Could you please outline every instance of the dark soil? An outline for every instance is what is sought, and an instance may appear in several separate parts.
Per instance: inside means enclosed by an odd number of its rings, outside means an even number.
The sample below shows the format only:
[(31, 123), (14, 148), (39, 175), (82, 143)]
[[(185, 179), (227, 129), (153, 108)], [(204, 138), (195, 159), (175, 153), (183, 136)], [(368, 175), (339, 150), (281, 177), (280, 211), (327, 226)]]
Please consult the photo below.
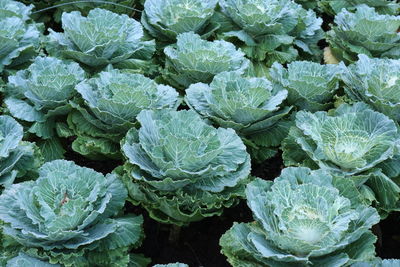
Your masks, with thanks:
[[(226, 210), (222, 216), (209, 218), (193, 223), (186, 227), (182, 227), (180, 233), (178, 240), (170, 241), (171, 225), (161, 224), (149, 218), (147, 212), (140, 207), (134, 206), (127, 202), (126, 211), (138, 214), (142, 214), (144, 218), (144, 224), (145, 238), (142, 246), (134, 253), (141, 253), (152, 259), (152, 264), (163, 264), (177, 262), (185, 263), (192, 267), (226, 267), (230, 266), (227, 262), (225, 257), (220, 253), (219, 240), (221, 236), (233, 225), (233, 222), (248, 222), (252, 220), (251, 212), (248, 208), (245, 201), (241, 201), (237, 206)], [(377, 246), (377, 255), (383, 258), (400, 258), (400, 213), (394, 213), (384, 220), (380, 222), (375, 232), (380, 236)], [(254, 165), (252, 174), (263, 179), (272, 180), (279, 175), (283, 166), (280, 153), (278, 155), (262, 164)], [(122, 162), (114, 161), (90, 161), (70, 151), (67, 155), (67, 159), (73, 160), (79, 165), (89, 167), (103, 173), (109, 173)]]

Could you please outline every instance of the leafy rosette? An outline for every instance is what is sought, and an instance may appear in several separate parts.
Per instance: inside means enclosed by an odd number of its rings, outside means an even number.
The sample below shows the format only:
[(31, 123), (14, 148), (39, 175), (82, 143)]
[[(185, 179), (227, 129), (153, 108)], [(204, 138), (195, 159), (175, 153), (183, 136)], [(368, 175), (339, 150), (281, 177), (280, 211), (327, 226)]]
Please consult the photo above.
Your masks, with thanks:
[(329, 171), (335, 175), (352, 179), (363, 192), (366, 199), (376, 202), (375, 205), (383, 212), (399, 209), (400, 187), (381, 171), (380, 165), (391, 161), (398, 153), (399, 134), (395, 122), (383, 114), (372, 110), (365, 104), (360, 102), (353, 105), (343, 104), (330, 113), (324, 112), (313, 113), (301, 111), (296, 114), (296, 127), (291, 128), (288, 136), (283, 142), (283, 158), (286, 166), (306, 166), (312, 168), (319, 168)]
[(22, 177), (29, 178), (35, 176), (36, 170), (42, 162), (41, 155), (36, 146), (32, 143), (22, 141), (23, 135), (23, 129), (21, 125), (11, 117), (4, 115), (0, 116), (0, 186), (8, 186), (14, 182), (16, 178)]
[(336, 16), (331, 30), (327, 34), (327, 39), (332, 54), (336, 58), (347, 63), (351, 63), (357, 60), (357, 54), (364, 54), (370, 57), (374, 57), (399, 58), (400, 52), (400, 34), (398, 30), (400, 26), (400, 16), (381, 15), (375, 11), (375, 9), (366, 5), (359, 5), (354, 13), (344, 9)]
[(164, 50), (166, 56), (165, 75), (167, 80), (175, 87), (184, 89), (194, 83), (201, 82), (207, 83), (211, 82), (214, 76), (219, 73), (226, 71), (233, 71), (244, 72), (249, 66), (249, 60), (245, 58), (244, 54), (231, 43), (221, 40), (211, 41), (202, 40), (200, 36), (192, 32), (178, 34), (176, 45), (167, 46)]
[(314, 111), (325, 110), (332, 106), (333, 97), (339, 87), (340, 74), (342, 73), (341, 67), (334, 64), (320, 65), (322, 64), (306, 61), (296, 61), (287, 65), (287, 69), (277, 62), (273, 64), (270, 70), (270, 76), (275, 86), (282, 87), (288, 91), (288, 96), (287, 101), (290, 105), (294, 105), (303, 110)]
[(213, 16), (218, 0), (211, 0), (207, 1), (197, 0), (147, 0), (144, 4), (144, 9), (141, 17), (141, 21), (146, 30), (148, 30), (151, 35), (162, 42), (169, 43), (174, 43), (178, 34), (192, 31), (196, 33), (209, 35), (214, 30), (207, 27), (210, 19)]
[(357, 5), (365, 4), (371, 7), (374, 7), (376, 11), (382, 14), (397, 15), (400, 11), (400, 4), (395, 1), (389, 0), (318, 0), (318, 4), (321, 10), (331, 15), (335, 15), (341, 12), (343, 8), (352, 11), (356, 10)]
[(357, 191), (347, 179), (335, 180), (326, 172), (322, 170), (311, 171), (307, 168), (288, 168), (283, 170), (281, 175), (273, 182), (257, 179), (249, 184), (246, 189), (246, 194), (248, 205), (252, 211), (255, 222), (249, 223), (235, 223), (232, 228), (225, 233), (220, 240), (222, 252), (233, 266), (348, 266), (356, 262), (374, 259), (375, 255), (374, 243), (377, 239), (369, 229), (381, 220), (376, 210), (360, 203)]
[[(223, 13), (226, 18), (220, 20), (220, 24), (225, 25), (219, 31), (222, 38), (232, 40), (245, 52), (247, 56), (256, 61), (265, 61), (267, 66), (271, 66), (274, 62), (286, 63), (296, 59), (300, 56), (304, 56), (310, 58), (319, 58), (321, 52), (316, 43), (323, 38), (323, 32), (321, 28), (322, 19), (316, 17), (314, 10), (306, 10), (300, 5), (291, 0), (221, 0), (220, 5)], [(230, 21), (231, 26), (226, 26)]]
[(108, 71), (101, 72), (98, 76), (84, 81), (77, 85), (76, 89), (81, 97), (72, 103), (75, 109), (68, 117), (68, 122), (69, 128), (73, 131), (65, 130), (67, 126), (60, 128), (61, 134), (65, 136), (77, 136), (72, 145), (73, 150), (89, 158), (102, 158), (106, 157), (117, 158), (121, 157), (119, 145), (120, 140), (124, 137), (129, 129), (138, 125), (135, 117), (144, 109), (176, 109), (181, 102), (178, 94), (175, 89), (169, 86), (158, 84), (155, 81), (140, 74), (135, 74), (112, 69), (108, 69)]
[(2, 72), (5, 68), (10, 69), (21, 67), (35, 56), (38, 52), (40, 46), (41, 24), (28, 23), (29, 16), (31, 12), (32, 6), (28, 7), (18, 2), (14, 1), (0, 0), (0, 23), (1, 27), (0, 32), (0, 72)]
[(86, 77), (82, 68), (76, 62), (68, 62), (58, 59), (50, 57), (37, 57), (31, 65), (27, 69), (19, 71), (13, 76), (8, 77), (9, 82), (6, 91), (7, 98), (5, 100), (6, 107), (13, 117), (25, 122), (29, 125), (29, 132), (33, 133), (43, 139), (39, 144), (43, 151), (47, 159), (61, 158), (64, 151), (55, 133), (56, 125), (57, 121), (64, 121), (66, 115), (70, 112), (71, 108), (68, 102), (76, 93), (75, 86)]
[(145, 40), (143, 29), (140, 23), (124, 14), (120, 15), (104, 9), (96, 8), (89, 12), (88, 17), (83, 17), (80, 12), (74, 11), (67, 13), (63, 13), (61, 21), (64, 32), (58, 33), (50, 29), (50, 33), (48, 37), (47, 50), (51, 55), (59, 56), (79, 62), (93, 69), (100, 69), (110, 64), (116, 67), (135, 69), (140, 72), (145, 71), (149, 72), (152, 67), (150, 60), (155, 50), (155, 44), (154, 40), (149, 41)]
[(151, 217), (160, 222), (182, 225), (208, 217), (221, 214), (224, 208), (233, 206), (244, 194), (244, 187), (250, 172), (250, 158), (245, 146), (233, 129), (215, 128), (209, 125), (198, 115), (193, 111), (165, 111), (167, 110), (157, 111), (144, 110), (136, 117), (142, 126), (139, 130), (132, 128), (128, 133), (122, 145), (122, 149), (127, 159), (125, 167), (126, 174), (124, 179), (128, 189), (130, 200), (135, 204), (140, 204), (147, 209)]
[(264, 78), (245, 77), (235, 72), (224, 72), (215, 76), (213, 80), (209, 85), (202, 83), (192, 84), (186, 91), (186, 103), (202, 116), (213, 121), (216, 124), (225, 128), (233, 128), (248, 146), (252, 159), (260, 162), (274, 155), (276, 151), (276, 147), (280, 146), (282, 140), (286, 136), (291, 123), (285, 119), (292, 107), (282, 107), (282, 102), (286, 99), (288, 92), (284, 89), (272, 86), (272, 83), (268, 79)]
[(20, 244), (18, 251), (38, 259), (65, 266), (127, 266), (130, 259), (129, 250), (140, 245), (143, 236), (142, 225), (143, 220), (141, 216), (128, 215), (124, 216), (118, 216), (124, 205), (127, 195), (127, 191), (120, 179), (114, 174), (104, 175), (88, 168), (81, 167), (70, 161), (57, 160), (44, 164), (39, 170), (39, 178), (35, 181), (29, 181), (13, 185), (4, 191), (0, 198), (0, 219), (5, 223), (2, 227), (4, 235), (16, 241)]
[(345, 89), (347, 93), (352, 99), (366, 102), (378, 111), (383, 113), (399, 123), (400, 121), (400, 60), (368, 58), (366, 55), (359, 55), (359, 60), (347, 68), (342, 78), (346, 85)]

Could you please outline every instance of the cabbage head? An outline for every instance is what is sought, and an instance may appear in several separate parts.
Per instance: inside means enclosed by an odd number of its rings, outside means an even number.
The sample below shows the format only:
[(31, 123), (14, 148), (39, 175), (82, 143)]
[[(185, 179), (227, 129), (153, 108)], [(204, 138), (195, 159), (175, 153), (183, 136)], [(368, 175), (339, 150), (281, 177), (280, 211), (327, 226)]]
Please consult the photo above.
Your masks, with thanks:
[(221, 40), (211, 41), (202, 40), (200, 36), (192, 32), (178, 34), (176, 45), (167, 46), (164, 50), (166, 56), (165, 77), (174, 87), (186, 89), (191, 84), (199, 82), (210, 83), (216, 74), (226, 71), (235, 71), (244, 72), (249, 66), (249, 60), (245, 58), (244, 54), (231, 43)]
[(115, 174), (103, 175), (89, 168), (81, 167), (70, 161), (56, 160), (44, 164), (39, 170), (39, 178), (35, 181), (31, 181), (15, 184), (5, 190), (0, 197), (0, 219), (6, 224), (2, 226), (4, 235), (11, 238), (19, 244), (19, 251), (38, 259), (60, 264), (64, 266), (73, 266), (86, 267), (98, 265), (103, 266), (127, 266), (130, 259), (129, 251), (140, 244), (143, 237), (142, 224), (143, 220), (141, 216), (128, 215), (124, 216), (119, 215), (127, 196), (127, 191), (123, 184)]
[(72, 144), (72, 149), (77, 152), (90, 158), (102, 158), (106, 157), (117, 158), (121, 156), (119, 150), (119, 142), (129, 129), (138, 125), (136, 118), (142, 109), (176, 109), (180, 103), (180, 99), (178, 94), (175, 89), (169, 86), (158, 84), (151, 79), (139, 74), (125, 72), (115, 69), (109, 69), (100, 73), (95, 77), (86, 80), (78, 84), (76, 88), (81, 98), (76, 100), (72, 104), (75, 110), (68, 115), (68, 124), (72, 132), (59, 130), (67, 136), (71, 135), (77, 137)]
[(0, 118), (0, 186), (4, 186), (6, 187), (12, 184), (16, 178), (34, 178), (36, 175), (36, 170), (42, 162), (42, 159), (37, 147), (33, 143), (22, 141), (23, 135), (23, 129), (21, 125), (11, 117), (3, 114)]
[(333, 16), (341, 12), (343, 8), (351, 11), (355, 10), (357, 5), (364, 4), (374, 8), (378, 13), (383, 14), (395, 15), (399, 14), (400, 10), (400, 4), (395, 1), (391, 0), (318, 0), (318, 5), (322, 11)]
[(30, 23), (29, 18), (33, 6), (26, 6), (23, 4), (15, 1), (5, 0), (0, 0), (0, 26), (1, 24), (0, 33), (0, 73), (5, 69), (10, 69), (21, 68), (33, 58), (38, 53), (40, 46), (40, 39), (42, 28), (41, 24)]
[(59, 56), (76, 61), (85, 65), (92, 69), (101, 69), (110, 64), (116, 67), (129, 68), (135, 69), (138, 71), (148, 71), (151, 66), (150, 60), (155, 50), (155, 44), (153, 40), (149, 41), (145, 40), (143, 30), (141, 24), (126, 15), (120, 15), (104, 9), (94, 8), (85, 18), (79, 11), (73, 11), (69, 13), (63, 13), (61, 20), (64, 32), (60, 33), (50, 30), (47, 42), (47, 51), (52, 55)]
[(56, 135), (55, 129), (57, 121), (64, 121), (71, 108), (68, 102), (76, 93), (75, 86), (85, 78), (85, 72), (77, 63), (65, 61), (51, 57), (37, 57), (31, 65), (27, 69), (18, 71), (16, 74), (8, 78), (9, 82), (5, 91), (6, 95), (5, 103), (8, 110), (12, 116), (29, 124), (29, 132), (33, 133), (43, 139), (39, 143), (47, 159), (61, 158), (64, 151)]
[(197, 114), (193, 110), (169, 111), (164, 110), (160, 111), (143, 110), (137, 118), (141, 125), (139, 131), (132, 127), (122, 144), (122, 150), (126, 157), (125, 172), (124, 180), (128, 188), (130, 200), (136, 205), (140, 204), (147, 209), (151, 217), (159, 222), (183, 225), (208, 217), (221, 214), (225, 207), (230, 207), (238, 202), (239, 198), (243, 197), (245, 184), (250, 173), (250, 158), (245, 146), (233, 129), (215, 128), (209, 125)]
[(366, 5), (359, 5), (354, 13), (344, 9), (334, 19), (335, 24), (327, 34), (327, 39), (332, 53), (338, 60), (350, 63), (357, 61), (357, 54), (364, 54), (370, 57), (385, 58), (399, 58), (400, 52), (400, 32), (398, 32), (400, 25), (400, 15), (396, 16), (392, 15), (381, 15), (375, 11), (375, 9)]
[(232, 128), (241, 136), (247, 145), (253, 160), (262, 161), (272, 156), (276, 153), (276, 149), (287, 134), (290, 124), (285, 118), (291, 110), (291, 107), (286, 107), (281, 104), (286, 99), (288, 92), (282, 88), (274, 87), (268, 79), (264, 78), (245, 77), (236, 72), (224, 72), (215, 76), (213, 80), (210, 84), (199, 83), (193, 84), (186, 90), (186, 103), (203, 117), (210, 120), (217, 125), (226, 128)]
[(270, 70), (270, 76), (275, 86), (281, 87), (289, 92), (287, 100), (288, 104), (297, 106), (301, 110), (314, 111), (325, 110), (332, 106), (333, 98), (334, 95), (339, 88), (339, 81), (341, 77), (342, 68), (335, 64), (331, 64), (321, 65), (321, 64), (308, 61), (296, 61), (286, 65), (288, 66), (285, 69), (280, 63), (274, 63)]
[(170, 43), (174, 43), (178, 34), (192, 31), (196, 33), (208, 35), (214, 30), (208, 26), (210, 18), (213, 16), (218, 0), (210, 0), (206, 1), (200, 0), (147, 0), (144, 4), (144, 9), (141, 17), (141, 21), (146, 30), (154, 37), (161, 42)]
[(239, 266), (281, 267), (286, 266), (347, 266), (359, 261), (367, 261), (375, 258), (375, 249), (374, 244), (377, 239), (370, 230), (372, 226), (378, 223), (380, 219), (376, 210), (361, 203), (356, 189), (347, 179), (335, 179), (328, 173), (323, 170), (312, 171), (307, 168), (285, 168), (277, 179), (273, 182), (256, 179), (247, 186), (246, 191), (247, 203), (253, 214), (255, 221), (248, 223), (236, 223), (220, 238), (223, 253), (234, 267)]
[(304, 111), (298, 112), (296, 116), (296, 126), (291, 128), (288, 136), (283, 142), (283, 158), (286, 166), (306, 166), (314, 169), (319, 168), (326, 170), (337, 176), (346, 177), (354, 181), (363, 190), (365, 198), (375, 202), (376, 206), (383, 212), (398, 209), (400, 188), (393, 180), (382, 172), (381, 164), (389, 162), (398, 155), (399, 132), (394, 121), (383, 114), (372, 110), (365, 103), (359, 102), (353, 105), (343, 104), (333, 111), (312, 113)]
[(313, 10), (306, 10), (300, 5), (291, 0), (221, 0), (220, 4), (223, 14), (230, 20), (231, 27), (225, 26), (220, 28), (220, 37), (238, 43), (239, 47), (245, 52), (247, 56), (256, 61), (265, 61), (267, 66), (271, 66), (274, 62), (284, 63), (292, 61), (300, 57), (314, 58), (319, 59), (321, 52), (316, 43), (323, 38), (323, 32), (321, 28), (322, 19), (317, 17)]
[(345, 83), (345, 89), (347, 93), (352, 99), (366, 102), (376, 110), (383, 113), (399, 123), (400, 121), (400, 60), (388, 59), (369, 58), (365, 55), (359, 55), (359, 60), (347, 68), (343, 76), (343, 80)]

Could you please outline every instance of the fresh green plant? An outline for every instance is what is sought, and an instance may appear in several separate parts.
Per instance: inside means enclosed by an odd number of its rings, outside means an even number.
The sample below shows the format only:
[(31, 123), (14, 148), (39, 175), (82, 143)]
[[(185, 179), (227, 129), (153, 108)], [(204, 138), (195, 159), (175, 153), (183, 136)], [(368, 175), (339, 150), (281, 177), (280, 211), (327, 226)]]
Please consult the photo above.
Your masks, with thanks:
[(288, 92), (284, 89), (276, 87), (274, 88), (269, 80), (264, 78), (245, 77), (236, 72), (224, 72), (215, 76), (213, 80), (209, 85), (202, 83), (192, 84), (186, 91), (186, 103), (202, 116), (213, 121), (217, 125), (226, 128), (233, 128), (243, 139), (247, 145), (253, 160), (262, 161), (274, 155), (283, 138), (286, 136), (291, 123), (284, 119), (290, 111), (292, 107), (283, 107), (282, 102), (286, 99)]
[[(57, 22), (60, 22), (62, 13), (67, 12), (76, 11), (80, 11), (86, 17), (90, 11), (95, 8), (100, 8), (109, 10), (115, 13), (131, 15), (135, 11), (131, 9), (140, 1), (134, 0), (109, 0), (105, 1), (99, 0), (89, 0), (85, 1), (77, 0), (60, 0), (56, 1), (52, 0), (20, 0), (26, 4), (32, 4), (35, 6), (35, 10), (38, 11), (49, 8), (54, 7), (47, 12), (42, 12), (35, 14), (39, 20), (44, 21), (48, 21), (52, 19)], [(52, 14), (53, 18), (47, 14), (49, 12)]]
[(130, 200), (135, 204), (140, 204), (147, 209), (152, 218), (161, 222), (182, 225), (208, 217), (221, 214), (224, 208), (230, 207), (237, 203), (239, 198), (244, 197), (244, 187), (250, 172), (250, 158), (245, 146), (234, 130), (221, 128), (216, 129), (205, 122), (193, 111), (169, 111), (165, 110), (159, 111), (143, 110), (137, 118), (142, 127), (137, 131), (134, 127), (129, 131), (122, 145), (123, 152), (127, 158), (124, 180), (128, 189)]
[[(1, 18), (12, 17), (18, 17), (25, 21), (29, 20), (33, 7), (32, 5), (27, 6), (24, 4), (17, 1), (7, 0), (0, 0), (0, 16)], [(29, 4), (31, 3), (26, 3)]]
[(374, 245), (376, 238), (369, 229), (381, 220), (376, 210), (363, 204), (354, 184), (345, 179), (335, 179), (323, 170), (312, 171), (307, 168), (286, 168), (274, 182), (257, 179), (250, 183), (246, 189), (247, 203), (253, 213), (255, 222), (249, 223), (235, 223), (232, 228), (223, 235), (220, 241), (222, 252), (233, 266), (348, 266), (356, 262), (374, 259), (375, 253)]
[(83, 267), (94, 266), (128, 266), (130, 259), (129, 250), (140, 245), (143, 235), (141, 227), (143, 220), (141, 216), (128, 215), (124, 216), (117, 216), (124, 205), (127, 194), (127, 190), (115, 174), (103, 175), (88, 168), (81, 167), (72, 162), (63, 160), (56, 160), (44, 164), (39, 170), (39, 178), (35, 181), (31, 181), (15, 184), (6, 189), (0, 197), (0, 219), (4, 222), (3, 233), (17, 242), (20, 246), (16, 253), (23, 252), (38, 259), (69, 266)]
[(348, 95), (353, 99), (357, 101), (363, 101), (371, 106), (378, 111), (384, 113), (395, 121), (400, 122), (400, 60), (386, 59), (370, 58), (362, 54), (358, 56), (359, 60), (347, 68), (342, 78), (345, 83), (345, 89)]
[[(154, 81), (140, 74), (135, 74), (113, 69), (108, 69), (97, 76), (80, 83), (75, 87), (81, 97), (72, 103), (75, 111), (69, 113), (68, 124), (71, 131), (59, 129), (66, 136), (75, 136), (77, 137), (72, 144), (72, 149), (77, 152), (90, 158), (102, 158), (106, 157), (117, 158), (121, 156), (119, 150), (120, 150), (119, 143), (129, 129), (138, 125), (136, 117), (142, 109), (176, 109), (179, 105), (181, 101), (178, 94), (175, 89), (169, 86), (158, 84)], [(67, 129), (68, 125), (62, 128)]]
[(227, 26), (221, 27), (219, 31), (222, 38), (229, 40), (233, 40), (246, 54), (249, 57), (256, 61), (265, 61), (267, 66), (271, 65), (275, 62), (284, 63), (292, 61), (304, 55), (305, 57), (319, 59), (322, 53), (316, 43), (323, 38), (323, 32), (321, 28), (322, 18), (317, 18), (314, 11), (304, 9), (298, 4), (291, 0), (220, 0), (220, 4), (223, 14), (231, 20), (231, 27)]
[(399, 209), (400, 188), (392, 179), (383, 173), (380, 167), (380, 163), (387, 162), (399, 154), (398, 147), (400, 136), (395, 122), (383, 114), (373, 111), (365, 103), (359, 102), (353, 105), (343, 104), (330, 112), (319, 112), (313, 113), (301, 111), (296, 114), (296, 126), (291, 128), (288, 137), (282, 142), (283, 158), (286, 166), (306, 166), (314, 169), (319, 168), (326, 170), (335, 175), (349, 178), (354, 181), (363, 192), (365, 198), (375, 202), (376, 206), (383, 212)]
[(80, 12), (74, 11), (67, 13), (63, 13), (61, 20), (64, 33), (59, 33), (49, 29), (50, 34), (47, 39), (47, 50), (52, 56), (61, 57), (74, 60), (87, 66), (92, 72), (105, 67), (110, 63), (115, 67), (134, 69), (139, 72), (151, 72), (153, 65), (150, 60), (155, 50), (155, 44), (154, 40), (149, 41), (145, 39), (143, 29), (140, 23), (124, 14), (119, 15), (107, 10), (97, 8), (90, 11), (87, 17), (83, 17)]
[(210, 19), (214, 13), (218, 0), (210, 0), (206, 1), (198, 0), (147, 0), (144, 4), (144, 9), (141, 17), (141, 21), (144, 27), (148, 30), (151, 35), (162, 42), (169, 43), (173, 43), (176, 39), (177, 35), (181, 33), (193, 31), (193, 32), (208, 35), (215, 29), (207, 27)]
[(5, 103), (8, 110), (12, 116), (29, 124), (29, 132), (34, 134), (43, 139), (38, 143), (47, 160), (61, 158), (65, 151), (57, 138), (55, 131), (57, 120), (64, 120), (71, 109), (69, 101), (76, 93), (75, 86), (85, 78), (85, 73), (77, 63), (64, 61), (50, 57), (37, 57), (32, 64), (27, 69), (18, 71), (15, 75), (8, 78), (8, 84), (5, 91), (6, 95)]
[(396, 15), (400, 13), (400, 4), (395, 1), (389, 0), (318, 0), (318, 4), (321, 9), (328, 14), (335, 15), (341, 12), (343, 8), (346, 8), (347, 10), (354, 11), (357, 5), (364, 4), (375, 8), (378, 13), (385, 14)]
[(176, 87), (185, 89), (191, 84), (199, 82), (210, 83), (214, 76), (219, 73), (225, 71), (233, 71), (244, 72), (249, 66), (249, 60), (245, 58), (243, 53), (239, 50), (231, 43), (221, 40), (211, 41), (202, 40), (200, 36), (192, 32), (184, 33), (177, 36), (177, 44), (166, 47), (164, 50), (166, 56), (165, 75), (166, 80), (172, 85)]
[(1, 24), (0, 33), (0, 74), (5, 68), (10, 69), (21, 68), (35, 56), (39, 52), (40, 44), (40, 37), (43, 25), (29, 22), (29, 16), (31, 12), (32, 6), (28, 7), (19, 2), (8, 0), (0, 0), (0, 26)]
[(0, 186), (10, 186), (16, 179), (24, 176), (25, 178), (34, 177), (38, 168), (42, 162), (40, 153), (37, 148), (33, 143), (22, 141), (23, 135), (23, 129), (21, 125), (11, 117), (4, 115), (0, 116)]
[(398, 30), (400, 26), (400, 15), (396, 16), (386, 15), (381, 15), (375, 11), (375, 9), (366, 5), (358, 5), (354, 13), (344, 9), (339, 14), (335, 16), (335, 25), (332, 25), (332, 29), (327, 33), (327, 39), (333, 56), (342, 61), (349, 63), (357, 61), (357, 54), (363, 54), (373, 57), (399, 58), (400, 50), (400, 34)]
[(287, 64), (287, 69), (277, 62), (272, 65), (270, 72), (271, 81), (273, 81), (275, 86), (282, 87), (288, 91), (288, 96), (287, 100), (288, 104), (297, 106), (301, 110), (316, 111), (325, 110), (332, 106), (333, 97), (339, 87), (340, 75), (342, 71), (338, 65), (333, 64), (321, 65), (322, 64), (306, 61), (296, 61)]
[(36, 258), (30, 256), (24, 253), (19, 253), (18, 256), (17, 256), (13, 258), (8, 261), (6, 267), (61, 267), (61, 265), (57, 264), (51, 264), (45, 261), (40, 260)]

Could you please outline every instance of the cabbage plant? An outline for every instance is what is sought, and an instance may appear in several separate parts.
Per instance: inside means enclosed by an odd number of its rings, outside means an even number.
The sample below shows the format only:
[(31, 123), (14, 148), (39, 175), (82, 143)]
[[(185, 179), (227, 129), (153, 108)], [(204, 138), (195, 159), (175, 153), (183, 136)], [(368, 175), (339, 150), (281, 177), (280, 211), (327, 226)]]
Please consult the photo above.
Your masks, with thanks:
[(7, 96), (5, 100), (6, 107), (13, 117), (25, 122), (29, 125), (29, 132), (33, 133), (44, 140), (39, 143), (47, 159), (61, 158), (64, 151), (55, 133), (56, 125), (57, 121), (64, 120), (71, 109), (69, 101), (76, 93), (75, 86), (85, 78), (85, 72), (77, 63), (64, 61), (51, 57), (37, 57), (31, 65), (27, 69), (18, 71), (16, 74), (8, 78), (9, 82), (5, 91)]
[(345, 83), (345, 89), (347, 93), (352, 99), (365, 102), (372, 106), (376, 110), (385, 114), (400, 123), (400, 60), (386, 59), (370, 58), (362, 54), (358, 56), (359, 60), (347, 68), (342, 78)]
[(244, 72), (249, 66), (249, 60), (245, 58), (244, 54), (231, 43), (221, 40), (217, 40), (212, 42), (201, 39), (199, 35), (192, 32), (184, 33), (177, 36), (177, 44), (168, 46), (164, 50), (166, 57), (166, 61), (164, 73), (167, 80), (175, 87), (184, 89), (194, 83), (201, 82), (207, 83), (211, 82), (214, 76), (219, 73), (225, 71), (235, 71)]
[(390, 161), (399, 154), (398, 145), (400, 138), (395, 122), (383, 114), (372, 110), (365, 103), (359, 102), (353, 105), (343, 104), (331, 112), (320, 112), (312, 113), (304, 111), (298, 112), (296, 116), (296, 126), (290, 129), (288, 137), (283, 142), (283, 158), (286, 166), (306, 166), (312, 168), (319, 168), (329, 171), (333, 174), (353, 180), (363, 192), (365, 198), (375, 202), (376, 206), (383, 212), (398, 209), (400, 188), (393, 180), (382, 172), (380, 165)]
[(287, 69), (277, 62), (273, 64), (270, 70), (270, 76), (275, 86), (282, 87), (288, 91), (288, 96), (287, 100), (288, 104), (297, 106), (299, 109), (311, 111), (325, 110), (332, 106), (333, 97), (339, 87), (340, 74), (342, 73), (342, 68), (337, 65), (332, 64), (322, 65), (321, 64), (308, 61), (296, 61), (286, 65)]
[(359, 202), (357, 190), (344, 180), (336, 180), (328, 173), (323, 170), (312, 171), (307, 168), (288, 168), (283, 170), (281, 175), (273, 182), (257, 179), (249, 184), (246, 189), (247, 203), (253, 214), (255, 221), (248, 223), (235, 223), (232, 228), (225, 233), (220, 240), (222, 252), (233, 266), (348, 266), (356, 262), (374, 259), (375, 253), (374, 243), (377, 239), (370, 230), (372, 226), (378, 223), (380, 219), (376, 210)]
[[(136, 117), (142, 109), (176, 109), (180, 103), (180, 99), (178, 94), (175, 89), (169, 86), (158, 84), (155, 81), (140, 74), (135, 74), (113, 69), (109, 69), (100, 73), (96, 77), (83, 81), (76, 86), (80, 99), (76, 99), (72, 104), (75, 110), (68, 115), (68, 125), (60, 128), (60, 132), (66, 136), (77, 136), (72, 145), (72, 149), (77, 152), (89, 158), (102, 158), (106, 157), (117, 158), (121, 156), (119, 150), (119, 142), (129, 129), (138, 125)], [(68, 131), (69, 126), (72, 131)]]
[(224, 72), (215, 76), (213, 80), (210, 84), (199, 83), (193, 84), (186, 90), (186, 103), (202, 116), (214, 122), (215, 124), (225, 128), (232, 128), (242, 137), (252, 155), (252, 160), (262, 161), (274, 155), (282, 140), (287, 134), (290, 123), (286, 118), (292, 107), (286, 107), (281, 104), (287, 97), (288, 91), (282, 88), (274, 87), (268, 79), (264, 78), (245, 77), (236, 72)]
[(223, 39), (233, 40), (238, 43), (247, 56), (256, 61), (265, 61), (268, 67), (274, 62), (286, 63), (294, 60), (303, 55), (310, 58), (314, 57), (318, 59), (321, 54), (319, 49), (316, 43), (323, 38), (323, 32), (321, 28), (322, 19), (317, 17), (314, 11), (310, 10), (306, 10), (300, 5), (291, 0), (220, 0), (220, 5), (223, 13), (231, 22), (231, 27), (225, 26), (220, 28), (221, 36)]
[(354, 11), (357, 5), (365, 4), (376, 9), (376, 11), (382, 14), (386, 14), (395, 15), (399, 14), (400, 10), (400, 4), (395, 1), (389, 0), (318, 0), (318, 4), (321, 9), (325, 12), (331, 15), (335, 15), (341, 12), (343, 8), (348, 9), (346, 10)]
[[(8, 0), (0, 0), (0, 16), (1, 18), (12, 17), (18, 17), (24, 20), (25, 21), (29, 20), (31, 13), (32, 13), (33, 5), (28, 6), (18, 1)], [(26, 3), (29, 4), (31, 3)]]
[(28, 7), (21, 3), (15, 1), (5, 0), (0, 0), (0, 26), (1, 24), (0, 33), (0, 74), (5, 68), (12, 69), (24, 66), (23, 64), (27, 63), (38, 53), (40, 46), (40, 38), (42, 29), (42, 25), (29, 22), (29, 16), (31, 13), (32, 6)]
[(334, 19), (335, 24), (327, 34), (327, 39), (333, 56), (342, 61), (349, 63), (357, 61), (357, 54), (364, 54), (370, 57), (399, 58), (400, 50), (400, 34), (398, 30), (400, 26), (400, 15), (396, 16), (390, 15), (381, 15), (375, 11), (375, 9), (366, 5), (358, 5), (354, 13), (344, 9)]
[(0, 197), (0, 219), (5, 223), (2, 227), (4, 235), (14, 240), (20, 246), (5, 246), (5, 250), (12, 249), (17, 253), (21, 252), (38, 259), (65, 266), (128, 266), (130, 259), (129, 251), (140, 244), (143, 237), (142, 224), (143, 220), (141, 216), (128, 215), (120, 216), (119, 214), (124, 205), (127, 194), (127, 190), (115, 174), (104, 175), (88, 168), (81, 167), (72, 162), (63, 160), (56, 160), (44, 164), (39, 170), (39, 178), (35, 181), (29, 181), (13, 185), (5, 190)]
[(145, 71), (149, 72), (153, 66), (150, 60), (155, 50), (155, 45), (154, 40), (149, 41), (145, 39), (143, 29), (140, 23), (124, 14), (120, 15), (104, 9), (95, 8), (85, 17), (78, 11), (73, 11), (69, 13), (63, 13), (61, 19), (62, 23), (63, 33), (58, 33), (49, 28), (49, 34), (46, 47), (48, 52), (52, 55), (74, 60), (87, 66), (92, 70), (101, 69), (110, 64), (116, 67), (135, 69), (140, 72)]
[(125, 172), (124, 180), (129, 192), (129, 199), (134, 204), (140, 204), (147, 209), (152, 218), (161, 222), (182, 225), (208, 217), (221, 214), (224, 208), (233, 206), (244, 194), (244, 187), (250, 172), (250, 158), (245, 146), (233, 129), (215, 128), (209, 125), (198, 116), (193, 110), (171, 111), (166, 110), (158, 111), (144, 110), (136, 117), (141, 125), (139, 131), (132, 127), (122, 144), (122, 151), (126, 157)]
[(0, 118), (0, 186), (8, 186), (14, 182), (16, 178), (24, 177), (27, 178), (35, 177), (36, 170), (42, 162), (42, 159), (37, 147), (33, 143), (22, 141), (23, 135), (23, 129), (21, 125), (11, 117), (3, 114)]
[(207, 27), (210, 19), (213, 16), (218, 0), (211, 0), (207, 1), (197, 0), (147, 0), (144, 4), (144, 9), (141, 18), (142, 24), (151, 35), (162, 42), (169, 43), (173, 43), (179, 34), (192, 31), (196, 33), (208, 35), (213, 31), (212, 27)]
[(133, 13), (132, 7), (133, 9), (135, 6), (135, 2), (139, 2), (136, 0), (115, 0), (101, 1), (91, 0), (87, 1), (71, 0), (22, 0), (20, 1), (26, 4), (32, 4), (35, 6), (35, 10), (40, 10), (45, 9), (51, 7), (55, 7), (49, 11), (52, 11), (53, 18), (50, 17), (46, 14), (40, 13), (34, 15), (34, 20), (38, 19), (41, 21), (47, 21), (52, 19), (57, 22), (60, 22), (62, 13), (67, 12), (76, 11), (80, 11), (85, 17), (93, 8), (100, 8), (109, 10), (115, 13), (124, 14), (128, 14)]

